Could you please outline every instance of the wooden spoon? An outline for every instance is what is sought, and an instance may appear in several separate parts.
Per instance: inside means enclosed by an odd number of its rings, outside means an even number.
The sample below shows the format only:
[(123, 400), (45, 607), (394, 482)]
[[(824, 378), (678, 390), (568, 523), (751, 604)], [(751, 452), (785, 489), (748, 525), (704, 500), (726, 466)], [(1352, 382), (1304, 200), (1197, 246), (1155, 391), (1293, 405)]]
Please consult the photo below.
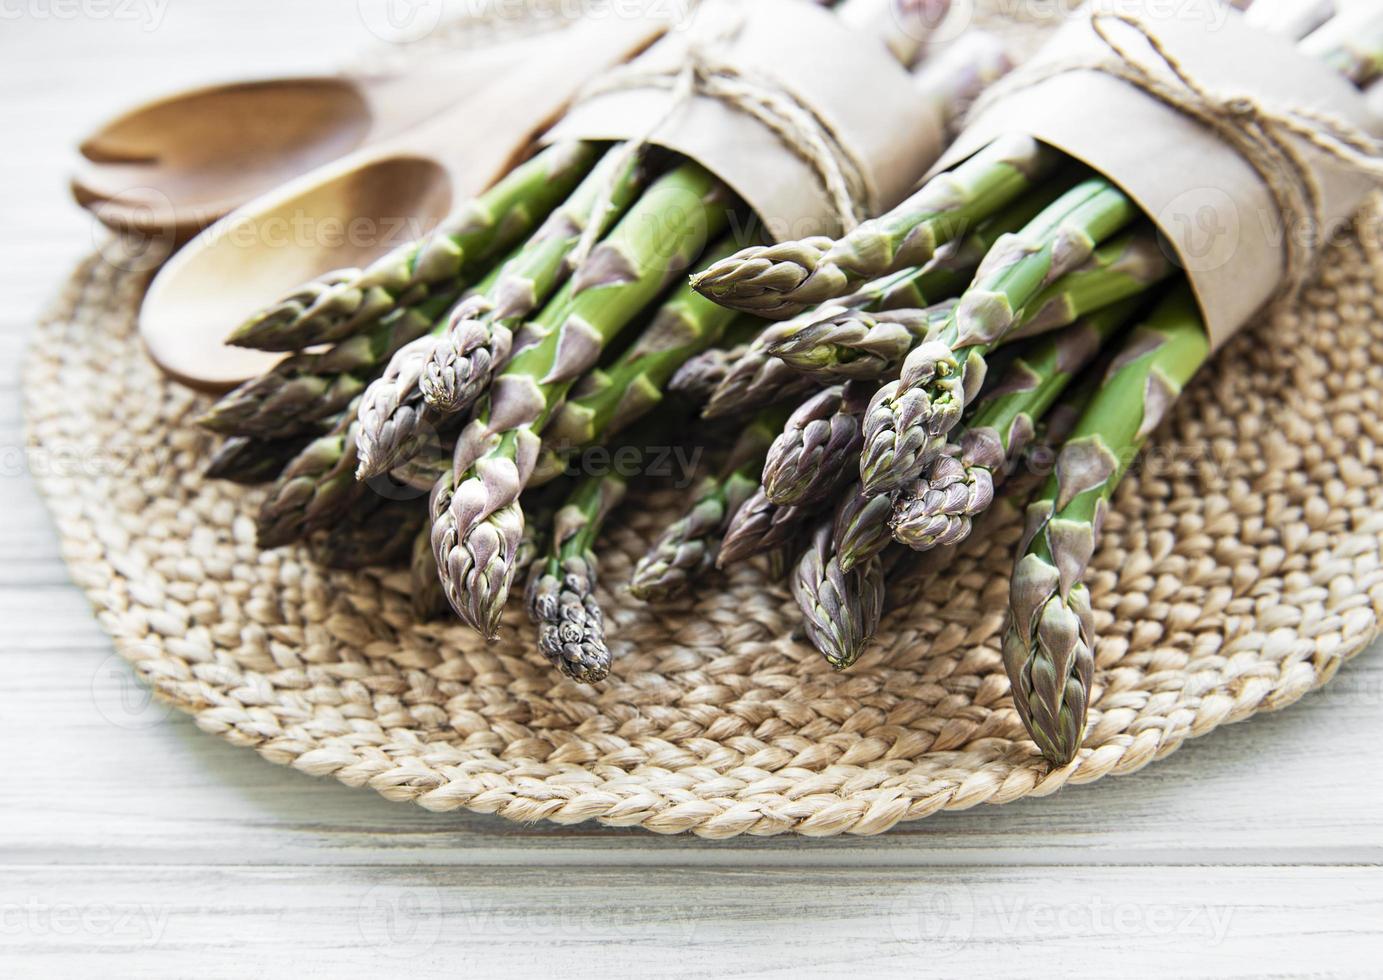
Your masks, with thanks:
[(197, 88), (146, 103), (106, 123), (79, 144), (80, 161), (70, 184), (75, 199), (110, 227), (171, 242), (183, 241), (240, 205), (300, 175), (350, 153), (400, 134), (525, 67), (533, 38), (440, 57), (405, 72), (254, 80)]
[(201, 233), (169, 261), (151, 284), (140, 314), (140, 333), (151, 356), (164, 371), (186, 384), (205, 390), (222, 390), (268, 369), (281, 355), (231, 347), (222, 341), (238, 323), (295, 287), (334, 269), (359, 266), (429, 231), (461, 202), (490, 185), (530, 149), (534, 137), (551, 123), (582, 86), (600, 72), (627, 59), (654, 41), (666, 25), (652, 16), (602, 19), (532, 40), (526, 67), (422, 125), (393, 139), (331, 162), (245, 205)]

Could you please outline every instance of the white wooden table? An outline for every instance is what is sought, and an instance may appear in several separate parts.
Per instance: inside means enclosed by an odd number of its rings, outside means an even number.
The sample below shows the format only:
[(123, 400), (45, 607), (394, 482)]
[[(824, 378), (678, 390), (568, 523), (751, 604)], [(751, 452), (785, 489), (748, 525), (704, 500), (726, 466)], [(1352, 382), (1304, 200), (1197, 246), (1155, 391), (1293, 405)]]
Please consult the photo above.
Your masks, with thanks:
[(352, 0), (0, 0), (0, 447), (0, 666), (0, 975), (107, 976), (436, 973), (597, 976), (674, 972), (689, 976), (918, 972), (996, 976), (1380, 974), (1383, 955), (1383, 667), (1375, 651), (1347, 667), (1333, 686), (1287, 712), (1224, 730), (1137, 775), (1014, 805), (935, 817), (877, 839), (699, 841), (598, 828), (517, 827), (497, 818), (427, 812), (271, 765), (196, 730), (188, 720), (148, 701), (95, 623), (59, 558), (54, 533), (25, 469), (17, 384), (18, 364), (37, 311), (75, 259), (93, 246), (94, 224), (65, 197), (68, 145), (89, 125), (123, 105), (190, 82), (245, 73), (321, 69), (371, 41)]

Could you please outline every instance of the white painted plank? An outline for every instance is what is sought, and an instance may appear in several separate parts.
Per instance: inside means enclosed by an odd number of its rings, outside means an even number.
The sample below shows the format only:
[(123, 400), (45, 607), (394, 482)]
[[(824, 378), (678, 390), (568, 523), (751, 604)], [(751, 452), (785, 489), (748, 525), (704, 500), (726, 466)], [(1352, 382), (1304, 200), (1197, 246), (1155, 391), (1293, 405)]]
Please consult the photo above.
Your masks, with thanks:
[(363, 976), (423, 971), (450, 975), (599, 977), (673, 974), (686, 977), (883, 975), (900, 971), (993, 977), (1260, 976), (1268, 964), (1275, 975), (1366, 975), (1383, 955), (1383, 879), (1360, 868), (1112, 869), (941, 869), (918, 873), (907, 871), (657, 869), (365, 868), (320, 869), (282, 866), (130, 868), (48, 870), (0, 867), (0, 949), (18, 970), (98, 971), (101, 976), (171, 976), (194, 964), (201, 974)]

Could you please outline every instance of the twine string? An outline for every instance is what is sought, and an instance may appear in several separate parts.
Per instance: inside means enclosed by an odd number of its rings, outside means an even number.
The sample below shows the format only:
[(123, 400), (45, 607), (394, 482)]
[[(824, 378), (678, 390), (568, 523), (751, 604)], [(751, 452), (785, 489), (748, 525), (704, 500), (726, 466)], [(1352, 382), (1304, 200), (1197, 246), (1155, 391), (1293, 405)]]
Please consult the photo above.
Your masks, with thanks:
[(651, 70), (632, 64), (605, 74), (584, 88), (577, 103), (608, 94), (636, 89), (660, 89), (670, 92), (666, 108), (638, 137), (623, 142), (571, 258), (572, 267), (580, 266), (596, 243), (620, 176), (638, 153), (652, 141), (656, 133), (697, 96), (711, 98), (753, 118), (770, 130), (790, 152), (809, 166), (829, 200), (836, 219), (845, 230), (851, 229), (877, 210), (877, 194), (863, 159), (809, 103), (778, 81), (751, 70), (727, 51), (728, 45), (744, 26), (741, 14), (691, 40), (679, 67)]
[[(1009, 94), (1058, 75), (1081, 70), (1096, 70), (1124, 81), (1179, 112), (1209, 127), (1247, 162), (1263, 180), (1284, 222), (1286, 248), (1283, 296), (1295, 296), (1309, 278), (1324, 238), (1323, 192), (1315, 172), (1299, 150), (1302, 143), (1350, 169), (1376, 179), (1383, 179), (1383, 142), (1351, 123), (1333, 114), (1294, 105), (1266, 106), (1250, 92), (1218, 92), (1196, 77), (1170, 49), (1147, 21), (1132, 13), (1100, 11), (1090, 14), (1091, 28), (1113, 57), (1104, 60), (1070, 59), (1015, 72), (989, 89), (970, 111), (973, 120)], [(1144, 56), (1115, 35), (1116, 24), (1128, 27), (1145, 42), (1152, 56)]]

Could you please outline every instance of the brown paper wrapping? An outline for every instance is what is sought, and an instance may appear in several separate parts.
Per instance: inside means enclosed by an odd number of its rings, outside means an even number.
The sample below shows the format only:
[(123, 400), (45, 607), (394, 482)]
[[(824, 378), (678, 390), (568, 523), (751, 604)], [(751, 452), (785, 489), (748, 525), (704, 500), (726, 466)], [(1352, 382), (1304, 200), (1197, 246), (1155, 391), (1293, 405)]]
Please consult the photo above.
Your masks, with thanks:
[[(877, 38), (853, 32), (828, 11), (802, 0), (753, 0), (752, 4), (707, 0), (688, 29), (671, 33), (632, 64), (642, 70), (674, 69), (683, 64), (690, 41), (716, 34), (718, 25), (743, 23), (718, 53), (778, 83), (815, 111), (862, 163), (873, 201), (874, 208), (886, 209), (901, 201), (946, 145), (939, 112)], [(844, 229), (813, 168), (785, 147), (774, 133), (749, 116), (712, 98), (696, 96), (670, 114), (672, 95), (666, 90), (640, 89), (599, 94), (573, 107), (544, 139), (637, 139), (667, 116), (648, 141), (675, 150), (714, 172), (755, 210), (771, 235), (780, 240), (818, 234), (840, 235)]]
[[(1284, 234), (1305, 234), (1302, 228), (1286, 228), (1268, 189), (1253, 167), (1211, 130), (1118, 78), (1093, 70), (1075, 70), (1039, 81), (984, 108), (933, 170), (949, 168), (1003, 133), (1024, 132), (1090, 165), (1129, 194), (1154, 221), (1184, 267), (1204, 313), (1212, 346), (1219, 347), (1282, 288), (1285, 267)], [(1383, 131), (1360, 93), (1335, 71), (1297, 52), (1290, 40), (1252, 29), (1237, 14), (1207, 0), (1136, 4), (1126, 1), (1112, 8), (1141, 16), (1194, 78), (1216, 93), (1247, 93), (1267, 108), (1290, 106), (1322, 110), (1374, 134)], [(1314, 150), (1303, 150), (1321, 185), (1327, 233), (1349, 219), (1374, 185), (1369, 178)], [(1111, 54), (1082, 15), (1060, 30), (1030, 64), (1107, 61)], [(1135, 36), (1122, 25), (1114, 25), (1121, 38)], [(1137, 41), (1132, 47), (1142, 55), (1147, 45)]]

